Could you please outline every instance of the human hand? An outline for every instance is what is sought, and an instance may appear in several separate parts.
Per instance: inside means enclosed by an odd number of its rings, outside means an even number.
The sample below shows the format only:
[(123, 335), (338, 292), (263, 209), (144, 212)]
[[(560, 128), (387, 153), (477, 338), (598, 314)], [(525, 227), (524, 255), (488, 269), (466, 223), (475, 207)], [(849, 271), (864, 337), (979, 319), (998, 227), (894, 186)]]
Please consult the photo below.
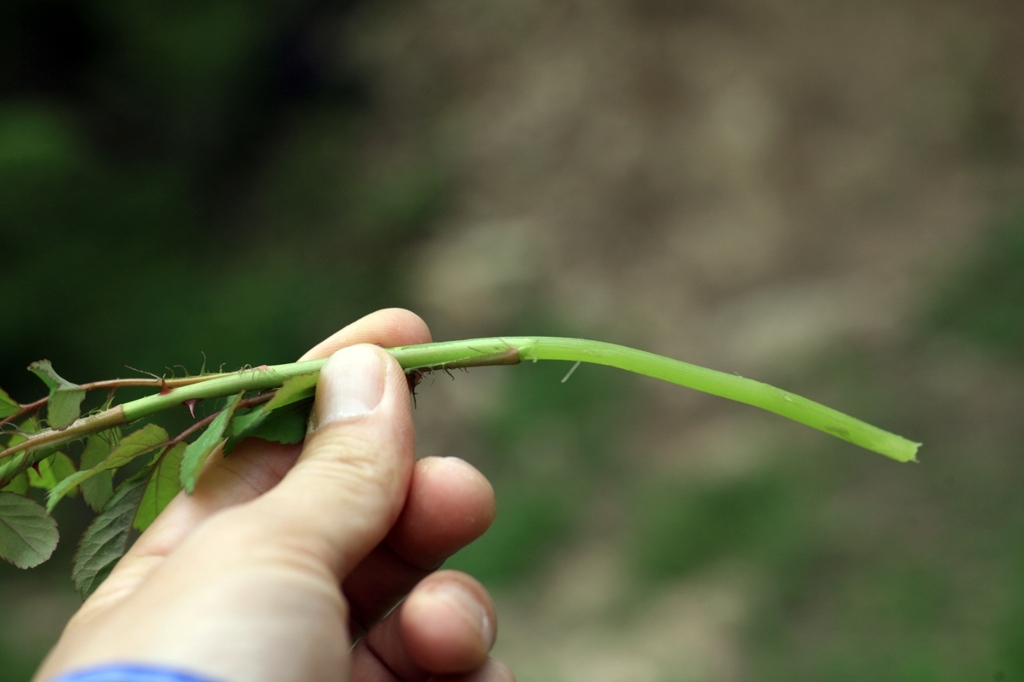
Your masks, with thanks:
[[(322, 370), (314, 405), (314, 427), (303, 445), (283, 446), (257, 440), (244, 441), (228, 458), (212, 457), (191, 496), (180, 494), (140, 538), (73, 618), (34, 679), (48, 680), (64, 672), (110, 663), (129, 662), (174, 668), (229, 682), (397, 681), (506, 682), (514, 678), (505, 666), (487, 656), (497, 631), (494, 604), (484, 588), (470, 576), (452, 571), (432, 572), (444, 559), (483, 533), (494, 518), (494, 493), (484, 477), (464, 461), (445, 457), (414, 461), (413, 427), (406, 378), (399, 365), (383, 350), (372, 345), (393, 346), (429, 342), (429, 332), (421, 319), (404, 310), (383, 310), (359, 320), (312, 349), (303, 359), (333, 356)], [(405, 595), (401, 607), (387, 613)]]

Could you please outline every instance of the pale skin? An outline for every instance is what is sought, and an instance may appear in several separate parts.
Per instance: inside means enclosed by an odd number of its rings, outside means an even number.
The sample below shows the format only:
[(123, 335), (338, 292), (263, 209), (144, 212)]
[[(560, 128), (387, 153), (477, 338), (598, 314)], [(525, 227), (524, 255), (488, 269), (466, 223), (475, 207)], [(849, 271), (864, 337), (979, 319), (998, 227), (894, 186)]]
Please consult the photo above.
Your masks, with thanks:
[(380, 348), (429, 342), (430, 334), (422, 320), (406, 310), (381, 310), (357, 321), (313, 348), (302, 359), (330, 357), (318, 384), (313, 429), (302, 446), (281, 446), (257, 440), (244, 441), (228, 458), (211, 457), (192, 496), (179, 495), (133, 546), (108, 578), (74, 616), (34, 679), (41, 682), (72, 670), (122, 661), (167, 666), (227, 682), (513, 682), (509, 669), (488, 656), (497, 630), (493, 600), (479, 582), (464, 573), (435, 570), (447, 557), (482, 534), (492, 522), (496, 507), (490, 483), (468, 463), (452, 458), (414, 459), (413, 426), (407, 381), (400, 366)]

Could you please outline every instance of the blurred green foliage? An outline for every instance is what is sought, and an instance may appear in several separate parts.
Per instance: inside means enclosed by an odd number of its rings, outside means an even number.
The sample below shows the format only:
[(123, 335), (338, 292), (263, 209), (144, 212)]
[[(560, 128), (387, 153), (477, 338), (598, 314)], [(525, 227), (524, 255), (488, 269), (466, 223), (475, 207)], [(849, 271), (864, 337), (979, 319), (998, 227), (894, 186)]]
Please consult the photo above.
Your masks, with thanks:
[(344, 58), (340, 24), (353, 3), (220, 2), (158, 3), (12, 2), (0, 11), (0, 247), (6, 266), (0, 289), (6, 307), (0, 345), (0, 384), (24, 400), (37, 392), (21, 368), (40, 356), (50, 357), (65, 375), (80, 381), (123, 373), (122, 362), (161, 374), (167, 362), (180, 362), (197, 371), (204, 351), (211, 366), (285, 361), (348, 321), (379, 306), (402, 303), (394, 276), (401, 251), (413, 246), (445, 199), (445, 177), (429, 158), (410, 156), (368, 166), (361, 157), (368, 97), (362, 78)]
[[(158, 373), (289, 361), (344, 324), (379, 307), (404, 304), (398, 274), (403, 252), (413, 249), (447, 199), (446, 172), (426, 150), (375, 156), (365, 150), (371, 101), (366, 80), (347, 56), (343, 23), (359, 3), (213, 0), (186, 3), (61, 0), (13, 0), (0, 4), (0, 290), (4, 313), (0, 332), (0, 385), (22, 402), (41, 396), (44, 387), (24, 369), (31, 361), (48, 357), (65, 377), (78, 382), (131, 374), (122, 364)], [(0, 588), (8, 627), (0, 633), (0, 682), (27, 680), (66, 615), (69, 561), (87, 515), (79, 499), (57, 511), (63, 540), (53, 560), (28, 575), (0, 565)], [(18, 587), (28, 580), (52, 580), (53, 589), (29, 594)], [(15, 631), (32, 631), (37, 619), (44, 635), (27, 641)]]
[(934, 329), (966, 339), (1002, 357), (1019, 361), (1024, 359), (1024, 209), (1018, 209), (996, 223), (981, 251), (961, 269), (940, 293), (931, 316), (931, 322)]
[(772, 472), (769, 476), (746, 477), (712, 486), (696, 486), (690, 481), (674, 476), (644, 481), (631, 500), (631, 545), (627, 553), (641, 576), (661, 581), (686, 575), (725, 557), (756, 556), (777, 552), (799, 517), (790, 513), (794, 505), (785, 497), (794, 493), (793, 486)]

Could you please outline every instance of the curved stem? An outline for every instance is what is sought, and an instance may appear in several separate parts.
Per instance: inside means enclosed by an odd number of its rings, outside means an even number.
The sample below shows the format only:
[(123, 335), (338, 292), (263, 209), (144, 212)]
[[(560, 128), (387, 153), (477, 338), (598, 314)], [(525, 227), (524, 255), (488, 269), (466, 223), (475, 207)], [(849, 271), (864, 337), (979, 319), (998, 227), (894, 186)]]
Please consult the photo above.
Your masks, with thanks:
[(433, 344), (390, 349), (406, 369), (440, 369), (489, 364), (486, 360), (495, 357), (505, 358), (510, 351), (515, 351), (518, 361), (557, 360), (605, 365), (644, 375), (761, 408), (814, 428), (901, 462), (916, 461), (916, 454), (920, 445), (803, 397), (761, 382), (706, 368), (620, 345), (589, 340), (552, 337), (507, 337)]
[(579, 361), (610, 366), (659, 379), (770, 411), (901, 462), (916, 461), (916, 454), (920, 445), (806, 398), (758, 381), (686, 363), (643, 351), (607, 343), (569, 339), (541, 337), (521, 355), (523, 360), (532, 359)]
[[(810, 400), (763, 383), (619, 345), (589, 340), (548, 337), (495, 337), (397, 347), (388, 350), (408, 373), (436, 371), (466, 367), (513, 364), (523, 361), (558, 360), (606, 365), (641, 374), (765, 409), (901, 462), (915, 461), (918, 444)], [(325, 360), (315, 360), (259, 368), (201, 378), (191, 378), (189, 383), (162, 394), (156, 394), (112, 408), (124, 422), (131, 422), (192, 400), (210, 399), (247, 391), (275, 389), (290, 377), (318, 373)], [(79, 420), (61, 432), (46, 430), (0, 453), (0, 458), (46, 443), (50, 447), (82, 437), (98, 429), (90, 427), (112, 422), (113, 414), (104, 419), (106, 412)]]

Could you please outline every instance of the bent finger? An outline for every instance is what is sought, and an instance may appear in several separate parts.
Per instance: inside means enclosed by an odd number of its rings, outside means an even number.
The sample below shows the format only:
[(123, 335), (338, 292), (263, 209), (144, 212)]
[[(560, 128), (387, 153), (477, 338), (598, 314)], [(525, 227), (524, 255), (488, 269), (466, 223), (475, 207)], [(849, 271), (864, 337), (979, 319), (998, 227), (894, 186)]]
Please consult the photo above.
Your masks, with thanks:
[(433, 674), (468, 673), (485, 664), (496, 635), (496, 613), (492, 599), (480, 583), (464, 573), (453, 571), (442, 571), (426, 577), (409, 595), (402, 605), (370, 630), (356, 648), (364, 648), (364, 654), (371, 654), (399, 679), (413, 681), (427, 680)]
[(343, 588), (350, 605), (353, 637), (357, 637), (383, 616), (425, 576), (436, 569), (450, 556), (482, 535), (492, 523), (495, 515), (495, 501), (493, 489), (485, 477), (467, 462), (456, 458), (429, 457), (416, 462), (404, 508), (385, 541), (357, 566), (344, 582)]

